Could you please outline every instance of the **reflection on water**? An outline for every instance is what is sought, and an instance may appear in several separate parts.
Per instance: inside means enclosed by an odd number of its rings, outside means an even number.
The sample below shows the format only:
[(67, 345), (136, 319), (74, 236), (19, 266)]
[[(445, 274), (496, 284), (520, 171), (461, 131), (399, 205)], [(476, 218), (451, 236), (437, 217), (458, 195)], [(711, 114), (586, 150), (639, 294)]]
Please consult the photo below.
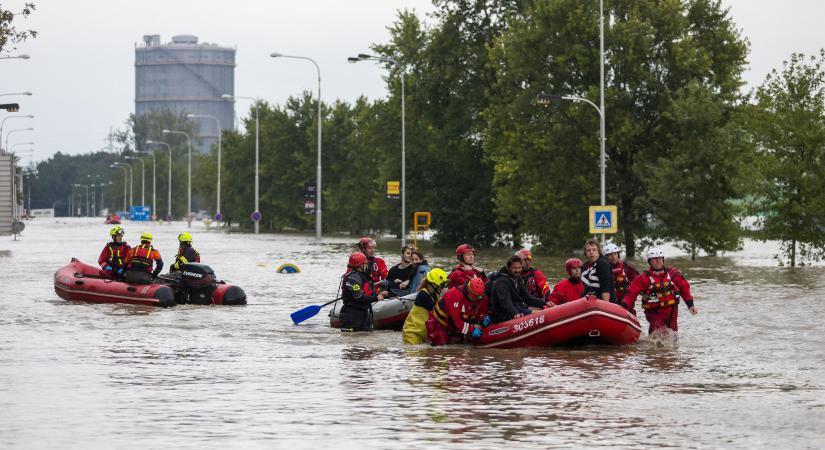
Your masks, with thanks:
[[(291, 325), (289, 312), (333, 298), (352, 240), (333, 238), (320, 243), (302, 236), (222, 234), (194, 228), (195, 245), (219, 277), (244, 287), (251, 305), (237, 308), (192, 306), (163, 310), (140, 306), (69, 304), (53, 293), (52, 273), (73, 256), (93, 263), (102, 245), (108, 227), (91, 220), (55, 221), (31, 221), (20, 240), (0, 239), (0, 282), (5, 288), (0, 310), (0, 447), (109, 447), (132, 441), (153, 447), (271, 447), (460, 448), (580, 448), (584, 447), (819, 448), (825, 446), (825, 340), (819, 318), (825, 310), (822, 268), (777, 268), (763, 263), (769, 250), (751, 242), (744, 251), (718, 258), (670, 259), (693, 283), (700, 315), (683, 317), (678, 341), (645, 337), (636, 345), (617, 348), (601, 346), (542, 349), (481, 350), (465, 347), (402, 346), (399, 332), (345, 333), (328, 328), (325, 312), (299, 326)], [(168, 259), (174, 253), (175, 237), (186, 225), (126, 225), (128, 242), (145, 229), (154, 233), (157, 246)], [(537, 258), (536, 263), (554, 281), (563, 275), (564, 256)], [(483, 250), (478, 254), (481, 267), (495, 270), (505, 258), (507, 250)], [(452, 250), (426, 250), (431, 264), (449, 268), (454, 262)], [(379, 254), (394, 264), (399, 244), (379, 241)], [(301, 274), (277, 275), (275, 268), (286, 261), (300, 265)]]

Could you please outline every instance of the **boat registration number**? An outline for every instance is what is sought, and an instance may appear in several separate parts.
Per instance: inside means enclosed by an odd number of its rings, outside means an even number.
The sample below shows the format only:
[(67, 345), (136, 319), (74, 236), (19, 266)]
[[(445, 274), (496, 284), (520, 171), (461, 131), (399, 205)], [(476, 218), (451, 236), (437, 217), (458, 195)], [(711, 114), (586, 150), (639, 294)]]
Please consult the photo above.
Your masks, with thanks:
[(532, 317), (524, 320), (514, 325), (513, 328), (516, 332), (520, 332), (532, 327), (536, 325), (543, 324), (545, 321), (545, 315), (537, 315), (539, 316)]

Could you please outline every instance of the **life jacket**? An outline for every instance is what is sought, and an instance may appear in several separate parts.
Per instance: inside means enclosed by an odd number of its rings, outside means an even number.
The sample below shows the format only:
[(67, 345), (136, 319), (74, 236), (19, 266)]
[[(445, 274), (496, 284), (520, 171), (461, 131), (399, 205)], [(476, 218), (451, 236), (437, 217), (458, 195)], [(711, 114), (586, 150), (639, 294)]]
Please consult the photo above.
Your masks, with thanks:
[[(447, 328), (451, 328), (450, 324), (452, 321), (446, 311), (445, 300), (443, 295), (442, 298), (437, 301), (433, 310), (433, 315), (438, 322), (442, 325)], [(467, 291), (465, 286), (460, 286), (456, 288), (462, 294), (462, 298), (466, 299), (467, 295)], [(455, 300), (447, 299), (450, 301), (454, 301)], [(461, 315), (464, 316), (464, 313)]]
[(625, 296), (630, 285), (630, 282), (627, 275), (626, 270), (626, 265), (620, 260), (617, 265), (613, 269), (613, 274), (615, 282), (615, 286), (616, 296), (617, 299), (623, 299)]
[[(180, 246), (175, 260), (171, 266), (171, 271), (181, 271), (181, 265), (192, 262), (200, 262), (200, 256), (198, 252), (193, 247), (189, 246)], [(184, 255), (189, 248), (194, 252), (194, 256), (191, 261)]]
[(347, 278), (353, 275), (360, 279), (360, 284), (362, 291), (363, 295), (368, 297), (373, 295), (375, 291), (373, 283), (369, 275), (357, 271), (350, 268), (348, 268), (347, 272), (342, 276), (339, 288), (339, 292), (343, 292), (343, 287), (346, 282)]
[(649, 280), (648, 288), (642, 292), (643, 297), (642, 302), (643, 309), (648, 309), (669, 307), (677, 304), (681, 297), (678, 289), (673, 282), (669, 271), (665, 267), (665, 279), (659, 282), (654, 278), (649, 270), (645, 270), (643, 273)]
[(125, 249), (126, 245), (125, 243), (109, 242), (107, 246), (109, 250), (109, 256), (107, 260), (108, 264), (114, 268), (118, 268), (123, 267), (126, 255)]
[(129, 269), (141, 270), (151, 272), (152, 270), (154, 258), (150, 258), (154, 248), (149, 244), (141, 244), (133, 249), (133, 255), (130, 261)]
[(475, 315), (477, 304), (473, 304), (467, 297), (467, 291), (463, 286), (457, 288), (462, 295), (459, 299), (442, 297), (436, 304), (433, 310), (433, 315), (438, 322), (445, 327), (452, 330), (456, 330), (463, 333), (467, 333), (467, 329), (459, 330), (458, 327), (447, 311), (446, 302), (456, 302), (460, 303), (460, 318), (465, 324), (475, 322)]

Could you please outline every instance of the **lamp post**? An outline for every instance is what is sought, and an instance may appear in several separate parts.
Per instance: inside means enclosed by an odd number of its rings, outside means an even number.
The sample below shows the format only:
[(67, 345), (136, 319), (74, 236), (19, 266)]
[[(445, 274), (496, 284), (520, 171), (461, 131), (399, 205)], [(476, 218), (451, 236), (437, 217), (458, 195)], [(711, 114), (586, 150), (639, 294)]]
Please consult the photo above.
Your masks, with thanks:
[(141, 163), (141, 168), (142, 172), (141, 173), (142, 177), (141, 186), (141, 206), (145, 206), (145, 164), (142, 158), (138, 157), (130, 156), (126, 156), (125, 159), (137, 161)]
[(254, 101), (255, 111), (255, 165), (254, 188), (254, 194), (255, 202), (253, 215), (257, 214), (257, 221), (253, 217), (254, 227), (254, 233), (259, 234), (260, 211), (259, 208), (259, 103), (259, 99), (253, 97), (239, 96), (233, 96), (225, 93), (222, 98), (231, 100), (238, 99), (245, 99)]
[(28, 128), (21, 128), (10, 130), (6, 135), (4, 148), (8, 148), (8, 145), (9, 137), (13, 134), (17, 132), (26, 131), (34, 131), (34, 128), (30, 127)]
[[(7, 117), (6, 117), (1, 121), (0, 122), (0, 145), (2, 145), (2, 138), (3, 134), (2, 131), (5, 123), (7, 119), (22, 118), (29, 118), (33, 119), (35, 115), (12, 115)], [(0, 150), (2, 150), (2, 147), (0, 147)]]
[(126, 163), (116, 162), (112, 165), (119, 167), (123, 167), (128, 170), (129, 180), (129, 192), (128, 197), (129, 201), (128, 202), (129, 209), (127, 210), (130, 214), (131, 207), (133, 204), (133, 176), (132, 167)]
[(0, 56), (0, 60), (5, 59), (30, 59), (30, 55), (26, 54), (20, 54), (22, 55), (8, 56)]
[(82, 187), (86, 189), (86, 205), (85, 214), (88, 218), (89, 214), (89, 186), (85, 184), (74, 184), (73, 186), (78, 188)]
[(152, 157), (153, 164), (152, 171), (153, 184), (152, 195), (152, 212), (153, 218), (157, 216), (156, 201), (156, 160), (154, 152), (144, 151), (138, 151), (137, 153), (143, 154), (147, 154)]
[(401, 134), (402, 138), (401, 147), (401, 204), (401, 234), (402, 246), (405, 246), (406, 232), (406, 213), (405, 200), (406, 196), (405, 179), (405, 84), (405, 75), (404, 71), (396, 60), (390, 58), (374, 56), (366, 54), (358, 54), (358, 57), (349, 57), (347, 62), (354, 63), (369, 60), (392, 64), (399, 68), (399, 73), (401, 84)]
[(168, 188), (167, 211), (167, 220), (171, 221), (172, 215), (171, 201), (172, 195), (172, 151), (171, 147), (168, 143), (160, 141), (147, 140), (145, 144), (158, 145), (162, 145), (166, 146), (169, 154), (168, 181)]
[(291, 55), (286, 55), (276, 52), (269, 55), (274, 58), (285, 58), (305, 60), (311, 62), (316, 68), (318, 83), (317, 99), (318, 103), (317, 134), (317, 152), (316, 189), (316, 239), (321, 239), (322, 233), (322, 115), (321, 92), (321, 76), (320, 67), (314, 59), (308, 57)]
[(187, 140), (188, 150), (188, 166), (187, 211), (187, 221), (188, 227), (191, 227), (192, 215), (191, 195), (192, 179), (192, 150), (191, 139), (188, 133), (182, 131), (165, 129), (161, 131), (164, 134), (181, 134), (185, 136)]
[(97, 213), (96, 191), (95, 187), (97, 184), (97, 180), (99, 176), (100, 175), (95, 175), (93, 176), (89, 174), (87, 174), (87, 178), (92, 179), (92, 184), (91, 182), (92, 190), (92, 199), (91, 203), (92, 207), (92, 211), (94, 212), (93, 217), (97, 216), (96, 211)]
[(109, 166), (112, 168), (120, 169), (124, 169), (124, 189), (123, 204), (123, 208), (124, 214), (127, 210), (127, 175), (126, 168), (122, 166), (114, 164), (113, 164)]
[(215, 117), (210, 115), (196, 114), (188, 114), (186, 118), (209, 118), (215, 120), (218, 128), (218, 142), (217, 165), (217, 174), (216, 197), (216, 211), (215, 218), (216, 222), (222, 221), (221, 208), (221, 145), (222, 129), (219, 120)]
[(32, 92), (26, 91), (24, 92), (10, 93), (6, 93), (0, 94), (0, 96), (14, 96), (18, 95), (25, 96), (29, 96), (33, 95)]

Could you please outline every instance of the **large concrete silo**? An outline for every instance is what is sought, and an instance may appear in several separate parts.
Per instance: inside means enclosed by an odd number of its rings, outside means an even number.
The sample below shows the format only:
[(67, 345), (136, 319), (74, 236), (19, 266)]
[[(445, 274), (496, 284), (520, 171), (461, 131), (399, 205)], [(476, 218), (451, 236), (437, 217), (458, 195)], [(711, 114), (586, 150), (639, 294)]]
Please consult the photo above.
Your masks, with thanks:
[[(219, 121), (222, 129), (234, 129), (234, 102), (220, 98), (225, 94), (234, 95), (235, 49), (206, 43), (198, 43), (198, 37), (190, 35), (178, 35), (173, 37), (171, 43), (161, 44), (159, 35), (145, 35), (143, 44), (135, 48), (135, 112), (138, 116), (149, 112), (166, 110), (215, 116)], [(217, 139), (218, 129), (213, 119), (195, 119), (201, 142), (197, 150), (206, 154)]]

